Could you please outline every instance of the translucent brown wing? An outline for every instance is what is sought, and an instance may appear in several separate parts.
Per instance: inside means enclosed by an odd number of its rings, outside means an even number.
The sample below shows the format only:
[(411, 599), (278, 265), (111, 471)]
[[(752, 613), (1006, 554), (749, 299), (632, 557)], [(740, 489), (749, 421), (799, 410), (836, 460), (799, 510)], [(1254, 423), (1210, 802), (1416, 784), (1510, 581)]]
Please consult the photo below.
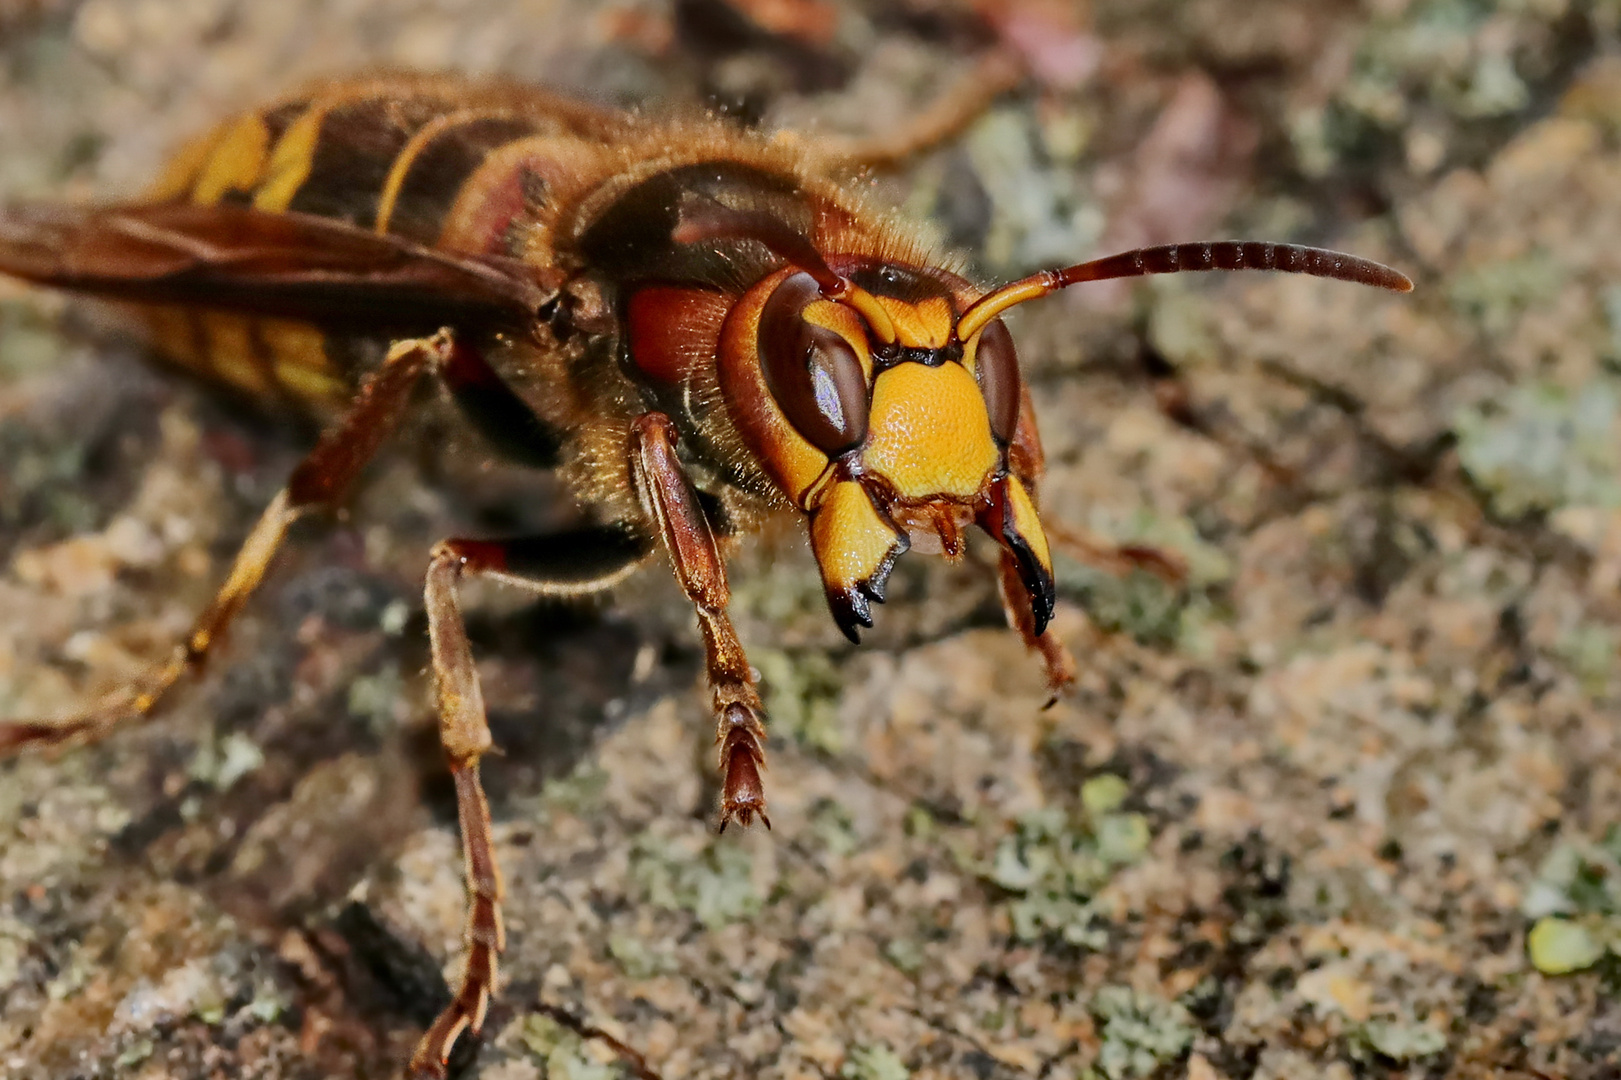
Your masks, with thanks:
[(142, 304), (176, 304), (300, 320), (331, 327), (358, 327), (372, 333), (444, 325), (523, 324), (554, 293), (559, 282), (544, 280), (544, 272), (512, 258), (439, 251), (398, 236), (381, 235), (343, 222), (298, 212), (269, 213), (242, 206), (169, 203), (91, 208), (24, 206), (0, 210), (0, 272), (46, 285)]

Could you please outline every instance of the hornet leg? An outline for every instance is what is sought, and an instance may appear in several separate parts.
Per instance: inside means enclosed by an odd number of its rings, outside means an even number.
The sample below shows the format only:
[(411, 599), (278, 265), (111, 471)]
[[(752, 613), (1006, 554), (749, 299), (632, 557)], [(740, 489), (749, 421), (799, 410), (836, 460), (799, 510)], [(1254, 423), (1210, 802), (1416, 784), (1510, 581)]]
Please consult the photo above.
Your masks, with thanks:
[(496, 860), (490, 814), (478, 771), (479, 759), (493, 747), (480, 685), (457, 594), (461, 580), (478, 575), (545, 596), (563, 598), (583, 596), (610, 588), (634, 571), (651, 551), (651, 544), (626, 529), (594, 526), (563, 535), (504, 541), (445, 540), (435, 547), (426, 577), (425, 598), (442, 744), (455, 787), (468, 897), (464, 967), (453, 998), (419, 1041), (407, 1069), (410, 1077), (443, 1077), (451, 1049), (464, 1030), (478, 1034), (496, 986), (498, 958), (506, 943), (500, 910), (503, 888)]
[(764, 763), (762, 705), (749, 664), (726, 609), (730, 598), (724, 567), (709, 523), (675, 453), (675, 427), (666, 415), (655, 412), (638, 417), (632, 427), (632, 465), (642, 500), (655, 520), (681, 586), (694, 605), (705, 644), (707, 674), (712, 690), (721, 768), (724, 775), (721, 827), (734, 820), (747, 827), (756, 815), (769, 827), (760, 772)]

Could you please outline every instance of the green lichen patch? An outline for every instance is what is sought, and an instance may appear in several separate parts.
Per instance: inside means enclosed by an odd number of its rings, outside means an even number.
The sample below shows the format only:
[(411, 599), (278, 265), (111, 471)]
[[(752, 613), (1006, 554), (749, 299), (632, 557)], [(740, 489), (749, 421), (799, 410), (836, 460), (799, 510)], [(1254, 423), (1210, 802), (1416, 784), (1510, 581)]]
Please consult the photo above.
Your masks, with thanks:
[[(346, 707), (350, 715), (363, 720), (371, 731), (384, 734), (401, 722), (404, 702), (410, 700), (409, 689), (399, 669), (389, 667), (375, 673), (360, 676), (351, 683), (347, 694)], [(393, 620), (397, 618), (404, 619), (399, 613), (407, 610), (406, 605), (390, 603), (384, 610), (380, 620), (386, 633)]]
[(886, 959), (900, 971), (909, 975), (915, 974), (922, 969), (925, 959), (925, 954), (922, 946), (917, 940), (907, 937), (897, 937), (884, 944), (883, 952)]
[(546, 1016), (532, 1013), (520, 1022), (517, 1039), (529, 1056), (543, 1067), (545, 1080), (616, 1080), (624, 1075), (624, 1070), (615, 1064), (595, 1060), (591, 1047), (574, 1032)]
[(1544, 858), (1522, 905), (1523, 913), (1534, 918), (1549, 914), (1572, 914), (1586, 912), (1621, 913), (1621, 882), (1616, 875), (1621, 869), (1621, 827), (1612, 826), (1599, 844), (1578, 840), (1564, 842), (1553, 848)]
[(149, 1038), (137, 1038), (132, 1041), (127, 1048), (114, 1059), (114, 1066), (121, 1069), (133, 1068), (141, 1064), (151, 1057), (155, 1049), (155, 1043)]
[(1621, 506), (1621, 398), (1621, 380), (1601, 378), (1575, 391), (1541, 381), (1517, 386), (1496, 402), (1464, 409), (1454, 419), (1460, 459), (1472, 478), (1487, 494), (1497, 513), (1510, 518), (1570, 505)]
[(1053, 935), (1067, 944), (1099, 949), (1108, 941), (1104, 918), (1094, 899), (1119, 868), (1138, 861), (1146, 851), (1150, 837), (1147, 820), (1140, 814), (1117, 811), (1126, 794), (1118, 777), (1100, 776), (1089, 781), (1082, 789), (1082, 804), (1089, 808), (1082, 821), (1074, 821), (1059, 808), (1043, 808), (1020, 817), (1012, 834), (1002, 840), (983, 875), (1013, 896), (1008, 906), (1015, 936), (1021, 941), (1036, 941)]
[(1564, 267), (1545, 252), (1537, 251), (1522, 257), (1480, 264), (1454, 276), (1447, 295), (1455, 308), (1489, 337), (1505, 335), (1517, 320), (1531, 309), (1553, 302), (1566, 286), (1567, 275)]
[(1411, 1023), (1388, 1019), (1372, 1019), (1357, 1027), (1349, 1041), (1352, 1057), (1362, 1061), (1371, 1061), (1377, 1057), (1400, 1063), (1412, 1061), (1437, 1055), (1446, 1049), (1447, 1041), (1443, 1033), (1424, 1023)]
[(1613, 369), (1621, 369), (1621, 284), (1610, 284), (1601, 291), (1600, 297), (1604, 318), (1609, 334), (1604, 349), (1604, 357)]
[(626, 975), (634, 979), (644, 979), (667, 973), (675, 969), (673, 958), (667, 951), (654, 947), (636, 936), (626, 933), (615, 932), (610, 934), (607, 944), (608, 952)]
[(776, 626), (791, 625), (801, 619), (825, 619), (826, 605), (824, 586), (814, 563), (803, 559), (787, 558), (761, 559), (750, 567), (750, 573), (736, 575), (732, 585), (732, 609), (734, 617), (755, 619), (764, 624)]
[(584, 817), (588, 816), (600, 806), (610, 778), (607, 771), (595, 762), (587, 761), (582, 763), (567, 775), (548, 781), (542, 791), (542, 801), (548, 806), (561, 811)]
[(1569, 843), (1557, 847), (1545, 859), (1533, 886), (1528, 890), (1522, 911), (1536, 920), (1527, 936), (1527, 952), (1534, 966), (1545, 974), (1560, 975), (1589, 969), (1610, 955), (1621, 956), (1621, 837), (1621, 830), (1613, 826), (1601, 844)]
[(854, 1048), (838, 1073), (843, 1080), (908, 1080), (911, 1072), (891, 1048), (881, 1045)]
[(847, 808), (835, 800), (824, 799), (817, 802), (811, 812), (810, 819), (813, 833), (828, 852), (839, 857), (848, 856), (858, 848), (858, 842), (854, 818)]
[(1196, 367), (1207, 363), (1220, 352), (1220, 343), (1214, 331), (1210, 301), (1183, 281), (1168, 276), (1163, 282), (1152, 282), (1153, 304), (1147, 315), (1146, 335), (1155, 349), (1172, 365)]
[(1224, 551), (1203, 539), (1188, 518), (1160, 515), (1143, 508), (1127, 520), (1101, 530), (1112, 543), (1155, 548), (1181, 560), (1186, 571), (1186, 581), (1178, 586), (1140, 568), (1123, 575), (1068, 559), (1060, 549), (1054, 567), (1060, 593), (1081, 602), (1094, 622), (1110, 632), (1126, 633), (1144, 645), (1176, 646), (1198, 654), (1206, 626), (1222, 616), (1214, 596), (1235, 575), (1235, 564)]
[(1081, 791), (1081, 805), (1089, 818), (1096, 819), (1113, 813), (1125, 802), (1130, 790), (1129, 784), (1124, 778), (1112, 773), (1101, 773), (1083, 783)]
[(650, 831), (635, 838), (631, 853), (631, 876), (646, 901), (666, 909), (688, 911), (708, 930), (751, 918), (760, 911), (763, 900), (752, 878), (752, 858), (743, 847), (727, 838), (709, 838), (695, 853), (691, 847)]
[(1104, 986), (1094, 996), (1088, 1007), (1099, 1026), (1102, 1042), (1094, 1066), (1095, 1072), (1111, 1080), (1151, 1076), (1164, 1065), (1180, 1057), (1192, 1043), (1196, 1029), (1186, 1009), (1179, 1004), (1121, 986)]
[(10, 990), (21, 978), (23, 962), (34, 945), (35, 935), (27, 925), (9, 916), (0, 916), (0, 993)]
[(1560, 975), (1592, 968), (1611, 952), (1621, 957), (1621, 827), (1611, 826), (1601, 843), (1569, 842), (1558, 845), (1544, 859), (1522, 905), (1522, 913), (1535, 921), (1527, 936), (1527, 951), (1534, 966), (1545, 974)]
[(1102, 213), (1081, 188), (1080, 175), (1069, 162), (1054, 161), (1054, 142), (1071, 142), (1085, 132), (1042, 130), (1016, 111), (1004, 109), (991, 112), (970, 132), (966, 150), (993, 209), (982, 251), (987, 265), (1010, 271), (1066, 263), (1096, 243), (1103, 226)]
[(1096, 624), (1109, 632), (1125, 633), (1144, 645), (1169, 646), (1182, 634), (1183, 598), (1176, 589), (1154, 575), (1137, 569), (1122, 577), (1102, 570), (1070, 564), (1059, 568), (1057, 576), (1061, 592), (1078, 600)]
[(1577, 678), (1584, 692), (1595, 698), (1603, 696), (1616, 672), (1616, 660), (1621, 654), (1621, 630), (1601, 623), (1584, 622), (1570, 628), (1556, 643), (1555, 652)]
[(77, 441), (51, 442), (19, 426), (0, 427), (0, 459), (6, 462), (6, 482), (0, 485), (0, 527), (16, 527), (32, 512), (37, 513), (56, 530), (66, 533), (88, 530), (100, 519), (103, 510), (81, 493), (89, 446)]
[(1524, 114), (1534, 105), (1537, 89), (1557, 77), (1558, 51), (1548, 47), (1563, 20), (1605, 19), (1589, 4), (1578, 14), (1563, 3), (1492, 3), (1481, 0), (1416, 0), (1412, 3), (1386, 6), (1362, 33), (1349, 77), (1336, 86), (1326, 103), (1302, 109), (1292, 119), (1292, 136), (1299, 162), (1309, 175), (1323, 176), (1393, 140), (1402, 139), (1405, 163), (1419, 173), (1436, 169), (1486, 125)]
[(761, 675), (762, 687), (774, 734), (783, 733), (803, 745), (831, 754), (841, 753), (847, 743), (838, 721), (838, 705), (843, 683), (837, 668), (824, 650), (785, 651), (759, 648), (751, 653), (751, 659)]
[(237, 781), (259, 769), (265, 762), (264, 752), (256, 743), (242, 734), (233, 732), (217, 740), (207, 740), (200, 745), (190, 764), (189, 773), (193, 779), (222, 791), (230, 789)]
[(1527, 950), (1533, 965), (1544, 974), (1561, 975), (1592, 968), (1608, 951), (1589, 925), (1556, 916), (1548, 916), (1538, 920), (1529, 933), (1527, 939)]

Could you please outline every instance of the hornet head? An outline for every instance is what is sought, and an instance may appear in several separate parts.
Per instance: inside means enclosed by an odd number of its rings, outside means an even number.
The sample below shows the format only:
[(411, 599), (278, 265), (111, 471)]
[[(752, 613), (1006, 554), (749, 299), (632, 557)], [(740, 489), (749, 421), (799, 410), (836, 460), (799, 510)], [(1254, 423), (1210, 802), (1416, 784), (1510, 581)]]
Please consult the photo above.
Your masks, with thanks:
[(999, 543), (1016, 570), (1038, 636), (1051, 618), (1055, 596), (1051, 559), (1031, 489), (1041, 451), (1012, 339), (999, 316), (1013, 306), (1083, 281), (1190, 270), (1268, 269), (1348, 280), (1407, 292), (1413, 286), (1405, 276), (1379, 263), (1320, 249), (1252, 242), (1222, 242), (1141, 249), (1028, 277), (985, 293), (951, 272), (853, 255), (823, 257), (808, 239), (769, 215), (716, 205), (686, 213), (673, 238), (690, 244), (710, 239), (755, 239), (788, 263), (749, 288), (729, 313), (722, 331), (718, 359), (723, 393), (743, 437), (790, 500), (810, 518), (811, 541), (834, 618), (852, 641), (871, 620), (870, 602), (883, 600), (886, 580), (895, 560), (913, 545), (959, 557), (964, 525), (976, 524)]

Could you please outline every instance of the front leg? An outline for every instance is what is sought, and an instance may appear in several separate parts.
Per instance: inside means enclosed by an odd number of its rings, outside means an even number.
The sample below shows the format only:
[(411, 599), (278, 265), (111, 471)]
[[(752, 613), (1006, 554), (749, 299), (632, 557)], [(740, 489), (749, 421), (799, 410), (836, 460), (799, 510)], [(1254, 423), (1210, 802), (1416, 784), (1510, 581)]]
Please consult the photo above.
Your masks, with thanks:
[(707, 676), (712, 688), (720, 766), (724, 776), (721, 830), (733, 819), (747, 827), (755, 815), (770, 828), (760, 771), (764, 764), (762, 705), (749, 664), (728, 614), (729, 591), (724, 568), (710, 524), (677, 457), (673, 422), (662, 413), (652, 412), (639, 417), (632, 426), (632, 466), (643, 504), (656, 522), (679, 582), (695, 608), (705, 644)]

